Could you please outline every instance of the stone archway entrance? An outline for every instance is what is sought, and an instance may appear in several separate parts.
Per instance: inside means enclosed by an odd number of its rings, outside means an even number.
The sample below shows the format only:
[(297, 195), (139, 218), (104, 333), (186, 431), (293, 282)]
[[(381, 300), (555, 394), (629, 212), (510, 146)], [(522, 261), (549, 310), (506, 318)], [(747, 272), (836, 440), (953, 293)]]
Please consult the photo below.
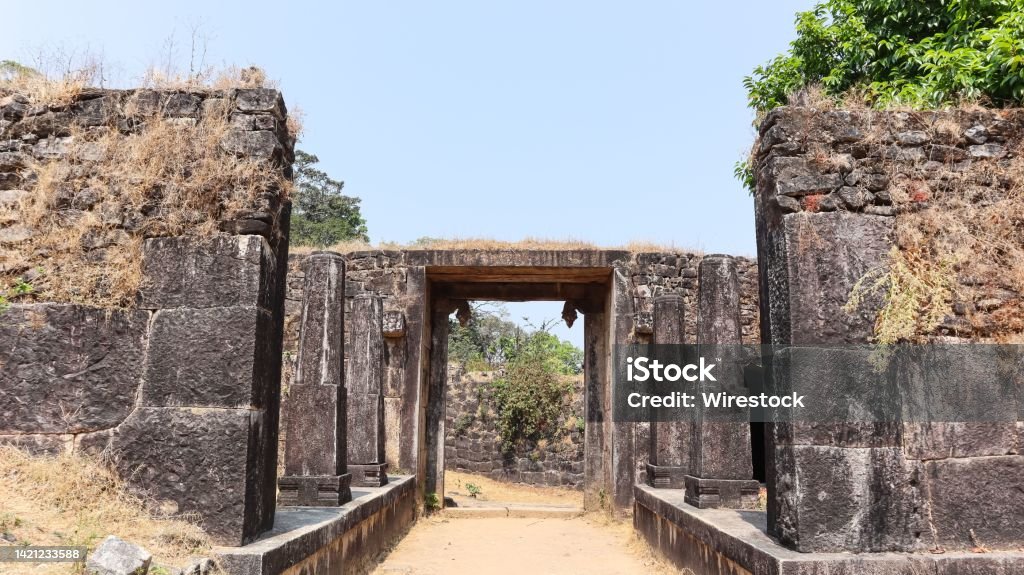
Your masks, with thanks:
[(423, 478), (423, 492), (437, 494), (440, 505), (444, 505), (445, 437), (445, 414), (448, 379), (448, 316), (455, 311), (468, 311), (467, 301), (476, 300), (507, 301), (565, 301), (565, 314), (583, 313), (584, 347), (584, 491), (586, 508), (596, 508), (612, 489), (610, 475), (604, 464), (612, 455), (605, 428), (610, 398), (608, 309), (613, 271), (610, 267), (588, 268), (439, 266), (426, 268), (429, 307), (425, 315), (429, 320), (429, 352), (423, 356), (424, 383), (419, 396), (421, 411), (419, 435), (418, 475)]
[[(613, 355), (616, 346), (650, 343), (718, 342), (721, 320), (728, 320), (731, 342), (757, 343), (758, 330), (756, 265), (749, 259), (671, 252), (633, 252), (621, 250), (384, 250), (308, 256), (306, 263), (292, 267), (293, 279), (304, 278), (301, 344), (298, 355), (298, 376), (290, 387), (285, 475), (280, 482), (283, 500), (295, 505), (344, 500), (347, 487), (377, 487), (391, 474), (415, 475), (419, 496), (444, 494), (444, 420), (447, 360), (448, 315), (468, 300), (528, 301), (545, 300), (568, 302), (570, 311), (583, 313), (585, 410), (584, 465), (585, 508), (606, 507), (625, 514), (632, 507), (635, 484), (682, 487), (684, 475), (697, 482), (693, 493), (707, 491), (707, 505), (727, 504), (715, 495), (736, 478), (702, 466), (689, 466), (693, 449), (701, 457), (719, 443), (710, 438), (695, 448), (686, 426), (665, 429), (647, 421), (612, 421)], [(737, 451), (719, 455), (750, 467), (749, 433), (729, 443)], [(320, 387), (303, 387), (312, 381)]]

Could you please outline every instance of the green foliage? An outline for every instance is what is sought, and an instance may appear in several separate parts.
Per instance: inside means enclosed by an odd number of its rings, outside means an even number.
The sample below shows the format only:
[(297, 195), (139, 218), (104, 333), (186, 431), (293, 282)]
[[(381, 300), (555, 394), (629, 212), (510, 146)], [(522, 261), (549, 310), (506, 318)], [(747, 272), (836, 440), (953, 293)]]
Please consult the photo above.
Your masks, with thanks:
[(826, 95), (838, 98), (851, 92), (859, 92), (873, 106), (906, 105), (917, 107), (936, 107), (968, 100), (986, 99), (996, 105), (1024, 102), (1024, 3), (1018, 0), (826, 0), (796, 17), (797, 37), (787, 52), (758, 67), (744, 81), (751, 107), (760, 114), (787, 103), (791, 94), (806, 87), (820, 84)]
[(476, 419), (473, 414), (461, 414), (455, 421), (453, 430), (456, 436), (463, 436), (466, 432)]
[(746, 189), (753, 195), (756, 190), (756, 180), (753, 167), (749, 160), (738, 160), (734, 166), (734, 177), (741, 182)]
[(435, 492), (425, 493), (424, 501), (425, 507), (427, 511), (436, 511), (441, 509), (441, 504), (440, 499)]
[(578, 374), (582, 372), (583, 356), (582, 350), (546, 331), (546, 325), (541, 328), (527, 334), (520, 332), (512, 336), (504, 336), (499, 341), (499, 345), (506, 360), (509, 364), (515, 364), (521, 359), (531, 362), (540, 362), (545, 369), (553, 373), (565, 375)]
[(483, 371), (488, 370), (504, 361), (499, 343), (501, 338), (517, 333), (521, 328), (507, 319), (508, 313), (500, 307), (493, 311), (488, 309), (486, 304), (472, 304), (472, 315), (467, 325), (463, 327), (454, 319), (449, 319), (449, 335), (448, 354), (449, 360), (463, 364), (467, 371)]
[(34, 289), (30, 283), (19, 277), (15, 281), (13, 285), (0, 291), (0, 314), (6, 312), (9, 308), (12, 301), (19, 297), (33, 293)]
[(477, 498), (484, 493), (483, 492), (482, 488), (478, 485), (474, 483), (466, 483), (466, 488), (470, 497)]
[(548, 326), (544, 325), (529, 331), (508, 320), (506, 311), (500, 307), (494, 312), (483, 305), (473, 305), (473, 313), (467, 325), (463, 327), (454, 319), (449, 320), (449, 333), (448, 354), (449, 360), (461, 363), (467, 371), (484, 371), (500, 365), (514, 362), (519, 356), (527, 353), (541, 355), (555, 372), (565, 374), (577, 374), (582, 372), (583, 351), (571, 344), (547, 332)]
[(566, 400), (573, 390), (572, 382), (566, 379), (542, 346), (525, 345), (507, 365), (504, 376), (496, 379), (490, 384), (491, 398), (495, 406), (497, 430), (502, 439), (501, 451), (508, 455), (514, 453), (517, 447), (527, 442), (534, 442), (556, 431), (559, 419), (563, 413)]
[(314, 167), (320, 160), (314, 155), (296, 149), (294, 168), (293, 212), (291, 218), (291, 244), (325, 247), (347, 240), (369, 241), (366, 223), (360, 211), (360, 199), (342, 194), (344, 182), (330, 178), (326, 173)]

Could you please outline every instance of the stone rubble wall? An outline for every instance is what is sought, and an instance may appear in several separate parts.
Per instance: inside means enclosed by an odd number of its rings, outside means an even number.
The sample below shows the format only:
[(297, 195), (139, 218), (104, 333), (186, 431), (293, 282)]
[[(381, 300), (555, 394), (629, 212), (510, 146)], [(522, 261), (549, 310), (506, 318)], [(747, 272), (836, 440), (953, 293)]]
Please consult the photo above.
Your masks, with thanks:
[(582, 490), (584, 486), (584, 447), (583, 438), (584, 412), (582, 375), (574, 377), (574, 391), (567, 401), (563, 415), (552, 434), (540, 443), (519, 449), (514, 454), (504, 455), (501, 446), (501, 437), (497, 432), (487, 384), (500, 376), (500, 371), (486, 372), (466, 372), (456, 364), (449, 364), (448, 375), (449, 379), (446, 410), (445, 469), (484, 475), (494, 480), (531, 485), (566, 487)]
[[(0, 441), (47, 453), (69, 451), (107, 455), (131, 486), (144, 490), (161, 508), (202, 516), (206, 530), (222, 545), (240, 545), (253, 539), (272, 525), (276, 496), (275, 476), (282, 327), (284, 320), (284, 276), (288, 254), (288, 200), (280, 195), (262, 197), (247, 210), (224, 212), (220, 234), (149, 238), (146, 226), (137, 225), (149, 215), (117, 212), (108, 225), (131, 238), (142, 238), (142, 289), (132, 309), (107, 309), (67, 303), (16, 303), (0, 314)], [(270, 162), (288, 178), (294, 138), (287, 133), (285, 104), (277, 90), (241, 89), (223, 92), (88, 91), (66, 106), (33, 107), (17, 95), (0, 98), (0, 201), (12, 205), (33, 192), (34, 174), (27, 170), (27, 156), (52, 162), (67, 162), (61, 154), (75, 130), (114, 126), (129, 138), (133, 130), (130, 118), (119, 115), (128, 101), (154, 106), (166, 117), (195, 122), (211, 99), (229, 98), (233, 105), (232, 126), (222, 146), (230, 153)], [(52, 208), (78, 218), (88, 211), (102, 211), (108, 202), (102, 192), (82, 190)], [(32, 232), (18, 233), (17, 210), (8, 210), (0, 231), (2, 248), (16, 251)]]
[[(0, 249), (18, 249), (36, 234), (19, 216), (19, 203), (32, 194), (39, 175), (31, 167), (37, 163), (62, 162), (75, 171), (86, 166), (91, 154), (102, 154), (86, 145), (75, 149), (76, 139), (115, 132), (126, 138), (140, 133), (149, 117), (155, 116), (182, 126), (192, 126), (227, 102), (229, 129), (221, 143), (222, 152), (279, 165), (290, 178), (294, 139), (287, 128), (287, 112), (282, 96), (277, 90), (261, 88), (224, 90), (166, 91), (145, 90), (85, 90), (70, 103), (61, 105), (35, 105), (19, 94), (0, 96), (0, 209), (0, 237)], [(148, 207), (132, 210), (118, 201), (118, 190), (68, 189), (60, 194), (53, 209), (69, 222), (92, 214), (102, 222), (105, 230), (101, 237), (86, 238), (83, 246), (89, 258), (102, 258), (105, 248), (129, 242), (133, 237), (152, 235), (153, 223), (170, 215), (153, 211)], [(225, 233), (261, 235), (276, 244), (285, 205), (279, 189), (265, 194), (253, 205), (223, 211), (218, 218), (218, 227)]]
[[(875, 321), (884, 301), (881, 293), (871, 295), (855, 313), (843, 309), (859, 281), (874, 270), (888, 270), (902, 220), (955, 193), (954, 201), (942, 204), (943, 215), (956, 222), (975, 208), (1014, 197), (1012, 170), (1024, 140), (1024, 112), (1017, 110), (942, 111), (913, 113), (779, 108), (765, 118), (755, 150), (757, 182), (757, 226), (761, 279), (762, 339), (769, 344), (862, 344), (875, 339)], [(939, 423), (769, 424), (768, 531), (785, 545), (800, 551), (921, 551), (929, 549), (1019, 548), (1024, 540), (1024, 429), (1022, 396), (1001, 405), (1011, 415), (1006, 423)], [(986, 278), (953, 276), (963, 298), (933, 332), (917, 334), (929, 340), (948, 343), (980, 341), (1014, 313), (1000, 315), (1000, 310), (1017, 309), (1021, 297), (997, 271)], [(810, 366), (818, 388), (837, 385), (835, 397), (847, 397), (841, 384), (850, 374), (829, 372), (832, 366)], [(781, 370), (768, 373), (768, 384), (778, 390), (802, 375)], [(927, 374), (907, 373), (901, 383), (928, 385)], [(875, 409), (866, 387), (863, 405), (845, 408)]]
[[(970, 210), (1019, 196), (1024, 170), (1020, 155), (1024, 145), (1024, 110), (955, 110), (932, 112), (879, 112), (782, 108), (770, 112), (761, 126), (757, 150), (758, 193), (768, 202), (774, 215), (839, 213), (879, 217), (879, 229), (891, 237), (900, 218), (939, 205), (956, 219)], [(1024, 294), (1006, 270), (993, 269), (974, 275), (952, 272), (956, 288), (953, 310), (930, 335), (958, 338), (964, 341), (1024, 330)], [(835, 239), (824, 235), (818, 245), (828, 247)]]

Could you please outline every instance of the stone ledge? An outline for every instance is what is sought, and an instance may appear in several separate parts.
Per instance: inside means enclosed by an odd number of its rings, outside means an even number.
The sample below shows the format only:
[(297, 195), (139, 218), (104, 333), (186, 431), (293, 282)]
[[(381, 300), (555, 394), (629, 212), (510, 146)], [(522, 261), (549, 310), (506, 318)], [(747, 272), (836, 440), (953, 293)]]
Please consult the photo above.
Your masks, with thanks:
[[(325, 562), (332, 566), (330, 572), (343, 572), (338, 562), (360, 561), (387, 543), (388, 532), (399, 532), (412, 523), (415, 512), (415, 476), (392, 476), (387, 486), (379, 488), (352, 489), (353, 500), (340, 507), (279, 507), (274, 518), (274, 527), (251, 544), (240, 547), (220, 547), (213, 550), (222, 569), (230, 575), (274, 575), (285, 572), (308, 560)], [(351, 556), (336, 552), (345, 537), (363, 530), (362, 522), (375, 519), (378, 527), (384, 531), (375, 541), (365, 541), (357, 550), (362, 556)], [(403, 513), (393, 510), (407, 505), (410, 518), (408, 522), (402, 522)], [(323, 557), (324, 552), (335, 556)], [(366, 531), (374, 530), (371, 525)]]
[(938, 575), (953, 575), (965, 573), (982, 573), (999, 575), (1024, 572), (1024, 552), (1003, 551), (978, 554), (967, 552), (948, 552), (940, 555), (903, 553), (801, 553), (785, 548), (765, 533), (766, 517), (764, 512), (715, 509), (698, 509), (684, 503), (684, 493), (679, 490), (657, 489), (638, 484), (634, 489), (634, 526), (646, 540), (678, 566), (692, 570), (695, 575), (739, 575), (743, 574), (776, 575), (912, 575), (923, 573)]

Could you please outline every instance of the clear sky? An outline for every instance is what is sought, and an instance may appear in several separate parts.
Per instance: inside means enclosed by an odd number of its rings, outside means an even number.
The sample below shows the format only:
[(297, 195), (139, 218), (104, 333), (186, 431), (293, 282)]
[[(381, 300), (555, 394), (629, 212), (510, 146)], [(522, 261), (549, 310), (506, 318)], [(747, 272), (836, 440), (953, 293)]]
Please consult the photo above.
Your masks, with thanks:
[(289, 106), (304, 111), (305, 133), (299, 147), (320, 157), (323, 170), (346, 182), (346, 193), (360, 197), (372, 240), (407, 242), (423, 236), (580, 239), (603, 245), (619, 245), (636, 240), (747, 256), (755, 253), (752, 200), (732, 175), (733, 163), (748, 151), (754, 134), (741, 80), (752, 68), (785, 49), (794, 34), (794, 13), (811, 7), (812, 0), (758, 0), (610, 2), (599, 0), (285, 2), (196, 0), (154, 3), (105, 0), (39, 2), (4, 2), (0, 57), (31, 64), (38, 52), (97, 53), (108, 63), (113, 84), (131, 85), (144, 69), (172, 57), (187, 68), (191, 30), (198, 26), (209, 64), (259, 65), (279, 84)]

